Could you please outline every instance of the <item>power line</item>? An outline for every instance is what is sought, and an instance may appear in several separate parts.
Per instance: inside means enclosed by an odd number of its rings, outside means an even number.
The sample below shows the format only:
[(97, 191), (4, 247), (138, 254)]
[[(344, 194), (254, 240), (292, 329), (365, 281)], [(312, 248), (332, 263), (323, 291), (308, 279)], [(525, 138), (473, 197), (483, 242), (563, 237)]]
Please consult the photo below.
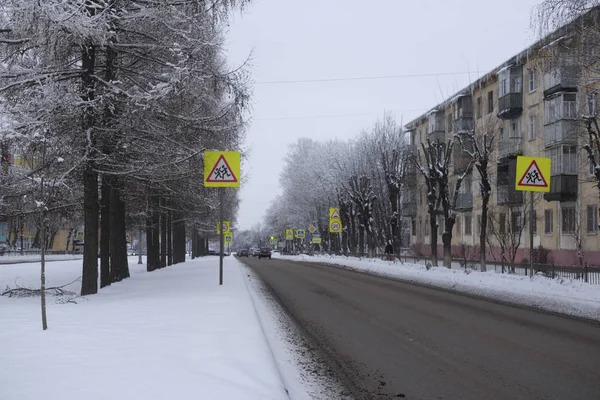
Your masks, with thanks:
[[(275, 117), (254, 118), (251, 120), (256, 121), (283, 120), (303, 120), (320, 119), (339, 118), (359, 116), (364, 116), (381, 115), (381, 112), (372, 112), (370, 113), (359, 113), (337, 114), (331, 114), (308, 116), (309, 115), (303, 116)], [(417, 111), (422, 112), (428, 111), (425, 109), (413, 109), (411, 110), (404, 110), (404, 112), (413, 112)]]
[(368, 80), (404, 79), (409, 78), (428, 77), (445, 76), (468, 75), (473, 74), (473, 71), (468, 72), (446, 72), (428, 73), (412, 74), (396, 75), (374, 76), (364, 76), (340, 78), (327, 78), (307, 79), (287, 80), (265, 81), (259, 81), (253, 83), (255, 84), (286, 84), (309, 83), (332, 82), (357, 81)]

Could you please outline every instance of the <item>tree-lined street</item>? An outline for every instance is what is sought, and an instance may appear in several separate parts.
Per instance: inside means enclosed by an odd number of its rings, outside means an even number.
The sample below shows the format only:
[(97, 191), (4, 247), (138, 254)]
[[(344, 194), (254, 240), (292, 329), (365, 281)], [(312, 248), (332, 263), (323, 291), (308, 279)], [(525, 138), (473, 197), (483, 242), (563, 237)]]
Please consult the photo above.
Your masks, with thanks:
[(251, 258), (246, 261), (271, 289), (284, 306), (321, 349), (325, 349), (354, 391), (363, 399), (405, 397), (411, 399), (593, 399), (600, 393), (600, 329), (598, 325), (475, 299), (455, 294), (322, 265), (287, 261), (283, 259), (261, 260)]

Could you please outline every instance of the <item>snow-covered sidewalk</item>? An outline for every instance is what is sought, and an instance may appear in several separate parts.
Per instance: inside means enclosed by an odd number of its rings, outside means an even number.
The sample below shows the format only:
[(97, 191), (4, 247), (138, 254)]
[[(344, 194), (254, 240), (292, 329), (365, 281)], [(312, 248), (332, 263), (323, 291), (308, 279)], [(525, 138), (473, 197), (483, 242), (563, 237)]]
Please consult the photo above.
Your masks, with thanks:
[(343, 267), (372, 274), (403, 280), (506, 302), (589, 319), (600, 320), (600, 285), (594, 285), (563, 278), (552, 279), (541, 276), (528, 277), (497, 273), (493, 271), (484, 272), (472, 271), (468, 273), (460, 269), (449, 269), (441, 267), (426, 269), (425, 265), (385, 261), (378, 259), (363, 259), (350, 257), (322, 255), (312, 256), (277, 256), (291, 260), (327, 264), (332, 266)]
[[(73, 297), (77, 304), (65, 302), (69, 297), (48, 297), (48, 331), (41, 331), (39, 298), (8, 298), (0, 295), (0, 366), (0, 400), (59, 399), (113, 400), (152, 399), (288, 399), (282, 377), (258, 317), (245, 268), (233, 257), (225, 258), (224, 285), (218, 286), (218, 257), (207, 257), (147, 273), (144, 265), (137, 265), (137, 257), (130, 257), (131, 278), (100, 290), (99, 294), (82, 298)], [(39, 287), (39, 263), (35, 264), (0, 265), (0, 294), (8, 286)], [(81, 260), (48, 263), (47, 286), (60, 286), (77, 279), (81, 273)], [(78, 294), (80, 284), (76, 282), (67, 288)]]
[[(6, 254), (0, 257), (0, 264), (6, 264), (27, 263), (40, 262), (41, 258), (40, 254), (24, 255), (16, 254), (12, 254), (8, 255)], [(49, 254), (51, 255), (46, 255), (45, 259), (48, 261), (56, 261), (79, 260), (83, 258), (82, 254)]]

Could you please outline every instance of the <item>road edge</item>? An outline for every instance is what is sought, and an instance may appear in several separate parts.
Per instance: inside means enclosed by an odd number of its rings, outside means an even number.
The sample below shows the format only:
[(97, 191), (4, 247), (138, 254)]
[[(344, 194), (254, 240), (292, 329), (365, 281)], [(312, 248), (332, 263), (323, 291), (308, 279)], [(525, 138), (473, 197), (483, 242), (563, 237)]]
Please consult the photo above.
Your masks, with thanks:
[[(320, 354), (324, 352), (319, 343), (315, 346), (315, 341), (298, 322), (285, 307), (269, 285), (248, 265), (239, 260), (238, 261), (245, 276), (246, 287), (250, 294), (253, 305), (279, 371), (290, 400), (320, 399), (323, 394), (332, 400), (348, 400), (356, 398), (346, 393), (347, 386), (338, 374), (326, 376), (318, 375), (314, 366), (325, 365), (331, 367), (331, 361), (328, 354)], [(270, 298), (262, 296), (261, 290), (265, 291)], [(292, 341), (292, 337), (304, 343), (300, 344)], [(265, 328), (269, 325), (276, 328), (272, 331)], [(310, 370), (303, 368), (303, 364), (311, 366)], [(278, 342), (282, 346), (275, 346), (273, 342)], [(337, 395), (331, 393), (337, 391)], [(265, 318), (271, 319), (266, 322)], [(312, 345), (312, 349), (307, 344)], [(319, 353), (315, 354), (313, 350)]]
[(597, 326), (600, 326), (600, 320), (561, 312), (531, 305), (499, 299), (495, 297), (478, 294), (472, 292), (457, 290), (413, 280), (405, 279), (389, 274), (371, 271), (333, 263), (306, 261), (296, 261), (288, 260), (292, 262), (311, 264), (332, 267), (346, 270), (361, 274), (383, 278), (413, 285), (455, 294), (474, 299), (487, 301), (493, 303), (537, 312), (560, 317), (575, 320)]

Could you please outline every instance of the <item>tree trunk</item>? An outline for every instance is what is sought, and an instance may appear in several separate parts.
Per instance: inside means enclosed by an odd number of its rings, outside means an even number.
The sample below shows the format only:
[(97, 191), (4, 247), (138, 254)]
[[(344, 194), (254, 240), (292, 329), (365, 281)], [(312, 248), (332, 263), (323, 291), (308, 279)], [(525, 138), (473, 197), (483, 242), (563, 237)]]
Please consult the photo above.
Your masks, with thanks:
[(185, 222), (183, 216), (181, 212), (177, 212), (174, 216), (175, 220), (173, 224), (173, 242), (174, 264), (185, 262), (185, 244), (186, 239), (185, 230)]
[(111, 225), (110, 246), (111, 268), (111, 276), (113, 283), (130, 277), (127, 254), (126, 227), (125, 220), (126, 214), (125, 205), (121, 197), (121, 190), (119, 186), (112, 187), (110, 199), (111, 199)]
[(103, 176), (101, 186), (101, 195), (100, 216), (101, 220), (100, 239), (100, 287), (102, 288), (111, 284), (110, 257), (110, 235), (111, 231), (110, 216), (110, 192), (111, 194), (110, 179), (108, 176)]
[(487, 225), (489, 202), (489, 197), (490, 197), (489, 193), (482, 195), (482, 208), (481, 221), (480, 244), (480, 272), (486, 272), (486, 245)]
[(438, 257), (437, 252), (438, 254), (437, 237), (437, 227), (436, 214), (430, 214), (430, 223), (431, 237), (430, 235), (431, 241), (432, 263), (433, 266), (438, 266)]
[(160, 245), (161, 251), (160, 264), (161, 268), (167, 267), (167, 216), (166, 211), (164, 207), (165, 203), (164, 199), (160, 199), (163, 207), (160, 213)]
[(365, 230), (363, 225), (359, 226), (358, 248), (359, 253), (358, 257), (363, 257), (363, 256), (365, 249), (365, 245), (364, 236)]
[(71, 240), (73, 234), (74, 228), (70, 228), (67, 235), (66, 243), (65, 248), (65, 252), (68, 253), (69, 251), (69, 244)]
[(168, 264), (169, 266), (173, 264), (173, 258), (172, 237), (172, 214), (171, 210), (167, 210), (167, 246), (168, 260)]
[(391, 205), (392, 216), (390, 222), (392, 238), (393, 253), (398, 254), (401, 243), (399, 228), (398, 205), (398, 201), (399, 193), (396, 185), (388, 185), (389, 194), (389, 198)]
[[(82, 275), (81, 295), (95, 294), (98, 290), (98, 221), (99, 217), (98, 202), (98, 177), (94, 167), (95, 147), (96, 142), (94, 132), (94, 111), (91, 105), (84, 111), (82, 128), (83, 134), (89, 148), (83, 174), (84, 200), (84, 247)], [(95, 81), (93, 77), (95, 66), (95, 48), (91, 45), (86, 45), (82, 52), (82, 68), (83, 72), (82, 85), (82, 101), (89, 102), (94, 100)], [(93, 14), (96, 10), (89, 7), (89, 12)]]
[(151, 199), (152, 205), (152, 226), (151, 224), (152, 233), (153, 261), (154, 269), (161, 268), (160, 249), (160, 208), (159, 210), (160, 201), (158, 197), (155, 197)]
[(199, 244), (198, 242), (199, 240), (197, 231), (194, 229), (192, 230), (191, 239), (192, 244), (191, 253), (191, 259), (194, 260), (197, 256)]
[(151, 215), (153, 210), (148, 210), (148, 215), (146, 219), (146, 244), (147, 252), (146, 257), (147, 271), (149, 272), (153, 271), (158, 267), (154, 263), (156, 258), (154, 254), (155, 249), (153, 246), (154, 241), (153, 236), (152, 223), (152, 219)]
[(442, 237), (444, 252), (444, 266), (450, 269), (452, 262), (451, 246), (452, 240), (452, 231), (454, 224), (454, 220), (446, 220), (445, 225), (445, 232), (443, 232)]

